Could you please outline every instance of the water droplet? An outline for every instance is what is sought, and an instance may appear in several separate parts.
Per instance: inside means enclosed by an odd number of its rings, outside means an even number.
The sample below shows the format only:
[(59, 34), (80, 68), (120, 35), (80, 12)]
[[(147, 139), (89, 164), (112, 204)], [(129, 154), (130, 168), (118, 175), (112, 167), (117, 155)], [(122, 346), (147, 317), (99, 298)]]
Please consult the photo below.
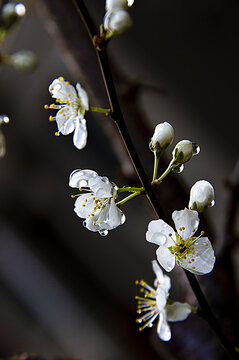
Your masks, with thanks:
[(7, 115), (3, 114), (1, 115), (0, 116), (0, 125), (4, 123), (9, 123), (10, 121), (9, 117)]
[(86, 227), (87, 223), (85, 219), (83, 222), (83, 226)]
[(18, 16), (24, 16), (26, 12), (26, 8), (25, 7), (22, 3), (19, 3), (15, 5), (15, 10)]
[(199, 154), (200, 150), (200, 146), (195, 143), (192, 143), (193, 151), (193, 155), (195, 155)]
[(213, 199), (210, 204), (210, 207), (213, 207), (215, 205), (215, 201)]
[(149, 148), (153, 153), (154, 151), (152, 143), (152, 140), (149, 144)]
[(106, 236), (108, 234), (108, 230), (100, 230), (99, 233), (101, 236)]
[(184, 167), (184, 165), (182, 164), (177, 164), (179, 165), (175, 165), (172, 169), (173, 172), (177, 173), (181, 173), (183, 171)]
[(120, 224), (124, 224), (125, 220), (126, 220), (126, 216), (122, 213), (121, 215), (121, 219)]
[(149, 323), (147, 326), (148, 328), (152, 328), (153, 327), (153, 323)]

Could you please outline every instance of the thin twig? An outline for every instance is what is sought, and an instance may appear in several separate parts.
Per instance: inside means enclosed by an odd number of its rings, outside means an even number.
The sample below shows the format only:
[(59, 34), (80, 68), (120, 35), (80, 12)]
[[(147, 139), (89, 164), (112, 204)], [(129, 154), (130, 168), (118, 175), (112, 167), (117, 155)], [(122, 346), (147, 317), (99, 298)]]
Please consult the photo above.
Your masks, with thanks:
[[(158, 217), (167, 221), (167, 219), (154, 194), (150, 183), (136, 151), (130, 136), (120, 108), (114, 84), (112, 77), (107, 54), (106, 49), (100, 50), (96, 49), (98, 60), (108, 97), (112, 113), (112, 117), (115, 122), (136, 172), (150, 202)], [(232, 359), (239, 359), (239, 356), (234, 347), (223, 333), (205, 297), (195, 276), (191, 273), (185, 271), (188, 280), (200, 306), (202, 316), (209, 324)], [(97, 32), (93, 22), (83, 1), (84, 0), (72, 0), (86, 27), (92, 41)]]

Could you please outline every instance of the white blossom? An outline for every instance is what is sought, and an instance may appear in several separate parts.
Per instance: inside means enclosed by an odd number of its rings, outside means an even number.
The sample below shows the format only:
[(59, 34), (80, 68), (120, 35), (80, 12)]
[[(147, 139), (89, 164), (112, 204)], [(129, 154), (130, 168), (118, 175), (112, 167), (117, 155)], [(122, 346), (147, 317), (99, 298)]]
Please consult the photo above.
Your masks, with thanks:
[(153, 136), (151, 140), (150, 147), (153, 151), (155, 151), (159, 152), (167, 148), (172, 143), (174, 136), (174, 130), (172, 126), (167, 122), (165, 122), (157, 125), (155, 128)]
[(104, 18), (104, 28), (109, 31), (116, 35), (120, 34), (127, 30), (127, 29), (131, 27), (132, 23), (131, 17), (130, 16), (126, 10), (119, 10), (115, 11), (107, 11)]
[(85, 147), (87, 140), (87, 132), (85, 116), (85, 112), (89, 109), (88, 96), (85, 90), (81, 87), (79, 83), (76, 84), (76, 89), (67, 81), (65, 81), (63, 77), (59, 77), (52, 82), (49, 87), (49, 91), (52, 97), (56, 99), (57, 104), (45, 105), (45, 108), (56, 109), (58, 110), (55, 117), (51, 116), (49, 118), (50, 121), (57, 121), (58, 131), (55, 135), (60, 135), (60, 133), (64, 135), (68, 135), (74, 131), (73, 140), (74, 145), (79, 149), (81, 149)]
[(147, 327), (152, 327), (154, 320), (158, 317), (157, 333), (160, 339), (164, 341), (169, 341), (171, 338), (171, 331), (167, 321), (173, 322), (185, 320), (191, 312), (191, 307), (188, 303), (174, 302), (168, 299), (169, 294), (169, 290), (171, 286), (170, 278), (166, 275), (164, 275), (156, 260), (152, 261), (152, 266), (155, 273), (156, 277), (154, 284), (155, 288), (151, 287), (146, 282), (142, 280), (136, 283), (141, 286), (141, 290), (144, 295), (143, 297), (135, 297), (138, 301), (137, 312), (139, 314), (144, 314), (136, 320), (139, 323), (144, 324), (138, 329), (141, 331)]
[(207, 208), (214, 205), (215, 201), (214, 200), (214, 189), (213, 187), (208, 181), (204, 180), (200, 180), (195, 183), (192, 187), (190, 191), (190, 198), (188, 207), (193, 210), (197, 210), (198, 212), (202, 212)]
[(172, 153), (174, 161), (177, 163), (182, 164), (188, 161), (196, 154), (200, 151), (200, 148), (195, 144), (188, 140), (183, 140), (176, 144), (176, 145)]
[(125, 217), (123, 213), (115, 203), (115, 200), (117, 196), (117, 186), (110, 182), (108, 178), (99, 176), (95, 171), (89, 170), (81, 170), (79, 169), (74, 171), (70, 175), (69, 186), (75, 188), (79, 188), (81, 192), (78, 196), (75, 202), (75, 206), (74, 210), (78, 216), (85, 219), (83, 225), (88, 229), (94, 232), (98, 232), (102, 235), (107, 235), (108, 231), (111, 230), (124, 223)]
[(121, 10), (126, 9), (133, 4), (129, 5), (129, 2), (126, 0), (106, 0), (106, 5), (105, 7), (107, 11), (112, 11)]
[(214, 252), (211, 243), (207, 237), (201, 237), (204, 233), (202, 231), (200, 236), (193, 236), (198, 229), (199, 219), (197, 211), (186, 209), (173, 212), (172, 217), (177, 231), (175, 233), (174, 229), (162, 220), (154, 220), (149, 223), (148, 230), (146, 233), (146, 240), (159, 246), (156, 252), (159, 263), (168, 272), (174, 268), (176, 262), (180, 266), (193, 273), (200, 275), (211, 272), (214, 266), (215, 260)]

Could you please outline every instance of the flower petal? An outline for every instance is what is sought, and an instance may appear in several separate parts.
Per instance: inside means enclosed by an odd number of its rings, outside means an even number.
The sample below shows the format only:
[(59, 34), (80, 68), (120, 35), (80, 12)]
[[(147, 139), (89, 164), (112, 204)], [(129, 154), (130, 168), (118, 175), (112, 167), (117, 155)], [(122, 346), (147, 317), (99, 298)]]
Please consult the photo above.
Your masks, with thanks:
[(57, 112), (56, 116), (56, 120), (59, 132), (64, 135), (67, 135), (74, 131), (75, 127), (75, 123), (74, 120), (75, 120), (74, 116), (72, 116), (68, 118), (61, 113), (60, 112), (61, 110)]
[(75, 202), (75, 206), (74, 210), (78, 216), (82, 218), (86, 218), (91, 214), (94, 212), (95, 204), (90, 195), (91, 194), (82, 194), (77, 198)]
[(159, 247), (156, 252), (157, 258), (158, 261), (163, 268), (168, 272), (170, 272), (175, 266), (175, 261), (176, 261), (175, 257), (170, 251), (167, 247), (163, 246), (159, 246)]
[(100, 228), (108, 230), (111, 230), (115, 228), (121, 224), (122, 212), (115, 204), (114, 199), (113, 200), (112, 198), (111, 203), (107, 204), (100, 212), (97, 222), (97, 225), (101, 227)]
[(75, 122), (75, 129), (73, 138), (73, 142), (75, 146), (79, 149), (83, 149), (86, 145), (87, 141), (87, 134), (88, 136), (86, 125), (86, 120), (84, 119), (77, 118)]
[(164, 308), (167, 302), (167, 295), (162, 287), (159, 286), (156, 290), (155, 292), (156, 300), (157, 307), (159, 312), (161, 312)]
[(210, 242), (208, 238), (199, 238), (195, 243), (190, 249), (190, 252), (186, 255), (186, 259), (182, 258), (178, 259), (180, 266), (181, 266), (189, 271), (198, 275), (206, 274), (212, 271), (213, 267), (214, 267), (215, 259), (214, 251)]
[(191, 312), (191, 307), (189, 304), (185, 303), (177, 302), (173, 302), (175, 303), (166, 306), (166, 310), (167, 316), (168, 321), (176, 322), (177, 321), (182, 321), (186, 319)]
[(156, 278), (154, 282), (154, 285), (156, 288), (160, 286), (165, 292), (167, 295), (171, 286), (171, 282), (170, 278), (166, 275), (164, 275), (162, 270), (157, 261), (155, 260), (153, 260), (152, 263), (152, 267), (154, 272), (156, 276)]
[(193, 235), (197, 230), (199, 223), (199, 217), (197, 211), (191, 210), (190, 210), (186, 208), (184, 210), (176, 211), (173, 212), (172, 217), (175, 224), (176, 229), (179, 235), (185, 240), (192, 237)]
[(84, 109), (84, 110), (88, 110), (89, 108), (89, 101), (87, 92), (83, 89), (79, 83), (76, 84), (76, 90), (77, 88), (78, 95), (80, 99), (81, 105)]
[(167, 322), (167, 319), (165, 311), (162, 311), (159, 315), (159, 320), (157, 328), (158, 337), (159, 336), (161, 340), (165, 341), (169, 341), (171, 338), (171, 331), (169, 326)]
[[(85, 169), (86, 170), (76, 169), (70, 175), (69, 182), (69, 186), (79, 188), (84, 186), (87, 185), (88, 187), (88, 181), (91, 177), (95, 177), (99, 175), (95, 172), (96, 171)], [(82, 180), (85, 184), (85, 185), (82, 185)]]
[(162, 220), (160, 219), (158, 220), (154, 220), (149, 223), (148, 230), (146, 233), (146, 240), (153, 243), (157, 245), (163, 245), (167, 244), (167, 246), (174, 246), (176, 241), (175, 232), (172, 227), (171, 227), (166, 223)]
[(89, 186), (95, 194), (96, 197), (99, 198), (108, 198), (112, 197), (112, 191), (113, 185), (110, 183), (108, 178), (107, 177), (103, 177), (99, 176), (96, 178), (91, 178), (89, 181)]
[(60, 99), (60, 101), (66, 102), (68, 99), (71, 103), (76, 101), (77, 95), (75, 88), (67, 82), (62, 80), (60, 80), (58, 79), (60, 78), (56, 79), (51, 83), (49, 87), (49, 91), (52, 97)]

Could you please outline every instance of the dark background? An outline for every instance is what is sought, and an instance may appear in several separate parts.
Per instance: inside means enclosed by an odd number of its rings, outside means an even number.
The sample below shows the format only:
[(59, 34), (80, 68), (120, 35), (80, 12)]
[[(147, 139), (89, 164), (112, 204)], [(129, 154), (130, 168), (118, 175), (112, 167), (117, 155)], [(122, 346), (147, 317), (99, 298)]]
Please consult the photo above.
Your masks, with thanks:
[[(157, 339), (156, 327), (139, 334), (135, 320), (135, 296), (138, 291), (134, 281), (142, 278), (152, 284), (155, 277), (150, 267), (157, 248), (145, 242), (145, 234), (149, 220), (157, 218), (144, 198), (134, 199), (123, 208), (127, 218), (126, 224), (114, 230), (106, 237), (87, 231), (73, 211), (74, 201), (70, 196), (73, 192), (68, 185), (68, 177), (71, 171), (78, 168), (91, 168), (120, 186), (137, 181), (115, 133), (109, 125), (110, 119), (86, 114), (89, 137), (87, 147), (80, 152), (72, 145), (72, 135), (55, 137), (56, 124), (48, 122), (49, 113), (42, 106), (51, 102), (47, 87), (55, 77), (63, 76), (74, 84), (79, 80), (89, 93), (91, 105), (107, 107), (107, 100), (94, 52), (79, 17), (70, 14), (74, 9), (69, 1), (28, 1), (24, 2), (28, 13), (7, 37), (4, 43), (4, 51), (11, 53), (23, 49), (33, 50), (40, 60), (37, 70), (30, 74), (21, 74), (5, 64), (0, 67), (0, 112), (8, 114), (12, 122), (3, 129), (7, 143), (7, 154), (0, 164), (0, 357), (23, 351), (33, 352), (49, 358), (59, 356), (90, 360), (143, 359), (222, 359), (227, 358), (217, 340), (204, 322), (193, 315), (185, 322), (172, 325), (172, 341), (166, 344)], [(210, 0), (192, 1), (136, 1), (130, 11), (134, 25), (128, 32), (112, 40), (109, 52), (119, 96), (131, 134), (150, 177), (152, 168), (148, 146), (155, 124), (168, 120), (175, 129), (175, 143), (182, 139), (189, 139), (200, 144), (201, 153), (186, 165), (183, 174), (174, 174), (161, 186), (162, 205), (168, 214), (187, 205), (190, 186), (199, 179), (209, 180), (215, 186), (216, 206), (207, 211), (204, 220), (208, 227), (218, 260), (213, 273), (199, 279), (223, 327), (231, 338), (235, 340), (236, 314), (228, 303), (232, 291), (236, 305), (238, 292), (238, 226), (234, 226), (230, 240), (233, 244), (233, 251), (227, 249), (228, 217), (230, 209), (236, 219), (237, 206), (231, 207), (234, 190), (228, 183), (237, 184), (239, 172), (234, 170), (238, 156), (238, 115), (239, 5), (237, 1)], [(173, 297), (178, 300), (196, 303), (181, 269), (173, 270)], [(104, 1), (86, 1), (97, 25), (101, 23), (104, 12)], [(171, 157), (168, 149), (165, 162)], [(139, 132), (142, 136), (136, 141)]]

